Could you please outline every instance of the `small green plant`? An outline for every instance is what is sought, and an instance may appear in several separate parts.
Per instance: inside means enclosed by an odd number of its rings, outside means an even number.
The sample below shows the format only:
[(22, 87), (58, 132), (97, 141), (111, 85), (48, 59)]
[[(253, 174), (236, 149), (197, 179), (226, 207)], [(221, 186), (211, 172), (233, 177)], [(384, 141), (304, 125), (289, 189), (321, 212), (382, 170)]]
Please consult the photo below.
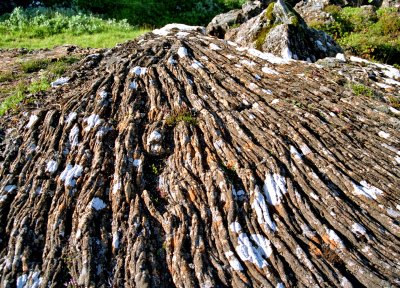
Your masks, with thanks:
[(3, 116), (8, 110), (16, 108), (19, 102), (20, 102), (25, 98), (25, 94), (23, 90), (19, 90), (10, 96), (9, 96), (3, 100), (0, 105), (0, 116)]
[(400, 99), (397, 97), (393, 96), (389, 96), (388, 98), (391, 106), (396, 109), (400, 109)]
[(159, 176), (160, 171), (159, 170), (155, 164), (151, 164), (151, 169), (153, 174), (157, 176), (158, 174)]
[(195, 117), (186, 107), (182, 107), (182, 108), (174, 110), (166, 119), (166, 124), (169, 126), (174, 126), (179, 122), (184, 122), (189, 124), (190, 125), (194, 126), (198, 125), (197, 119)]
[(37, 72), (48, 67), (50, 60), (48, 59), (38, 59), (34, 60), (30, 60), (23, 62), (20, 63), (22, 71), (26, 73), (30, 73)]
[(356, 96), (365, 96), (370, 97), (370, 98), (374, 96), (374, 93), (372, 89), (362, 84), (354, 83), (352, 84), (350, 84), (350, 86), (353, 92)]
[(47, 77), (43, 77), (38, 80), (33, 81), (27, 88), (27, 90), (28, 92), (33, 94), (44, 91), (48, 90), (51, 86), (48, 78)]

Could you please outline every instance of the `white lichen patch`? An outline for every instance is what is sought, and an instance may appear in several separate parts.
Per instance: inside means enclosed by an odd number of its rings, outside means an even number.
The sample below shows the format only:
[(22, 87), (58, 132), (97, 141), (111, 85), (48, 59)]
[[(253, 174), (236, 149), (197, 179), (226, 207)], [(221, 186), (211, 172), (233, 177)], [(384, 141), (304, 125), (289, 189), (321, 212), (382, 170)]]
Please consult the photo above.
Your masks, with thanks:
[(196, 69), (200, 69), (204, 68), (204, 67), (201, 62), (200, 62), (196, 60), (195, 59), (191, 65), (192, 68)]
[(378, 195), (384, 194), (383, 193), (383, 191), (369, 184), (365, 181), (364, 180), (360, 182), (360, 185), (357, 184), (353, 182), (352, 184), (354, 189), (353, 193), (354, 192), (357, 195), (361, 195), (367, 197), (367, 198), (376, 200)]
[[(286, 64), (290, 63), (291, 60), (287, 58), (284, 58), (278, 57), (270, 53), (265, 53), (253, 48), (249, 48), (251, 49), (248, 49), (249, 54), (250, 54), (261, 59), (266, 60), (271, 63), (274, 64)], [(285, 56), (287, 56), (286, 54)]]
[(58, 168), (58, 164), (57, 162), (53, 160), (49, 160), (47, 163), (46, 168), (46, 172), (52, 173), (56, 172)]
[(392, 88), (392, 86), (382, 83), (377, 82), (377, 83), (374, 84), (381, 88), (386, 89)]
[(270, 215), (264, 196), (262, 195), (258, 186), (255, 186), (254, 195), (254, 199), (251, 205), (252, 209), (254, 209), (256, 213), (258, 223), (262, 225), (264, 224), (266, 228), (276, 232), (277, 228), (275, 224)]
[(243, 269), (243, 268), (238, 259), (235, 257), (233, 252), (231, 251), (227, 251), (229, 252), (225, 252), (225, 255), (228, 260), (231, 267), (236, 271), (242, 271)]
[[(256, 265), (257, 267), (262, 268), (268, 266), (268, 262), (264, 259), (267, 258), (272, 254), (271, 244), (270, 246), (270, 241), (263, 236), (258, 234), (253, 234), (249, 236), (245, 233), (241, 233), (238, 237), (238, 246), (235, 248), (238, 255), (242, 261), (248, 261)], [(255, 246), (252, 244), (255, 243)]]
[(96, 114), (92, 114), (87, 118), (84, 119), (84, 123), (85, 121), (87, 125), (84, 130), (85, 131), (87, 132), (98, 125), (100, 125), (103, 121), (104, 120), (100, 119), (100, 116)]
[(138, 76), (142, 76), (146, 74), (147, 70), (147, 68), (138, 66), (135, 66), (135, 67), (131, 69), (130, 73), (133, 74), (137, 75)]
[(232, 59), (237, 58), (231, 54), (227, 54), (226, 56), (228, 59)]
[(213, 144), (213, 146), (214, 146), (216, 150), (218, 150), (222, 149), (222, 147), (224, 144), (223, 140), (217, 140), (219, 141), (215, 141)]
[(275, 70), (268, 67), (263, 67), (262, 70), (264, 73), (269, 74), (276, 75), (280, 75), (278, 74), (280, 73)]
[(60, 78), (59, 78), (53, 82), (51, 82), (51, 87), (56, 87), (61, 86), (67, 84), (70, 79), (71, 78), (66, 77), (62, 77)]
[(104, 209), (106, 206), (106, 205), (103, 200), (97, 197), (94, 197), (91, 202), (90, 206), (97, 211)]
[(27, 122), (26, 128), (28, 128), (28, 129), (32, 127), (37, 121), (39, 119), (37, 115), (32, 114), (29, 119), (28, 124)]
[(75, 187), (76, 183), (76, 179), (80, 177), (83, 171), (83, 167), (81, 165), (75, 164), (73, 167), (71, 164), (67, 164), (67, 165), (63, 172), (61, 173), (60, 178), (63, 182), (64, 181), (66, 187)]
[(358, 223), (354, 223), (351, 228), (351, 231), (358, 236), (359, 235), (366, 235), (367, 232), (364, 226)]
[(253, 91), (254, 91), (259, 89), (259, 85), (258, 87), (255, 83), (250, 83), (248, 88)]
[(311, 153), (312, 152), (309, 147), (305, 144), (303, 144), (300, 146), (300, 150), (301, 150), (303, 155), (305, 156)]
[(392, 217), (396, 218), (400, 217), (400, 212), (397, 211), (391, 208), (388, 208), (387, 211), (388, 215)]
[(78, 140), (79, 132), (80, 130), (77, 124), (75, 124), (71, 130), (69, 134), (69, 141), (71, 145), (71, 147), (77, 146), (79, 142)]
[(381, 138), (388, 139), (390, 136), (390, 134), (386, 132), (382, 131), (379, 131), (378, 134)]
[(4, 191), (7, 193), (11, 193), (18, 188), (17, 187), (16, 185), (7, 185), (4, 187)]
[(185, 47), (181, 47), (177, 50), (179, 51), (177, 52), (179, 57), (181, 58), (186, 57), (188, 56), (188, 52), (186, 48)]
[(267, 173), (266, 172), (264, 183), (263, 190), (267, 200), (271, 205), (277, 205), (281, 203), (281, 199), (283, 195), (287, 193), (286, 185), (286, 181), (284, 177), (278, 174), (274, 173), (275, 174)]
[(221, 50), (221, 48), (217, 45), (213, 43), (212, 42), (209, 46), (210, 49), (213, 50)]
[(66, 117), (65, 122), (68, 125), (73, 121), (76, 119), (77, 115), (77, 113), (75, 112), (70, 112), (68, 116)]
[(328, 235), (330, 240), (334, 242), (339, 248), (343, 248), (345, 247), (342, 241), (338, 235), (337, 235), (335, 231), (331, 229), (325, 228), (326, 232)]
[(137, 89), (138, 85), (136, 81), (132, 81), (129, 85), (129, 88), (135, 90)]

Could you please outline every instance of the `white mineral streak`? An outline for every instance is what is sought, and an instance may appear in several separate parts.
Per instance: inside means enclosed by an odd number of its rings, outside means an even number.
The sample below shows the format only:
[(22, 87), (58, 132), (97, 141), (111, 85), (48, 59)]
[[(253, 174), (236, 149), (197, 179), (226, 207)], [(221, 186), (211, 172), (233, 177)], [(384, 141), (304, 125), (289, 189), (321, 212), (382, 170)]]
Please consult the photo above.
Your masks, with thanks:
[[(238, 237), (238, 246), (235, 248), (238, 255), (242, 261), (248, 261), (256, 265), (258, 268), (263, 268), (269, 265), (264, 258), (268, 258), (272, 253), (271, 244), (270, 246), (270, 241), (261, 235), (255, 234), (250, 235), (250, 239), (246, 233), (241, 233)], [(258, 246), (253, 246), (252, 240), (253, 242)]]
[(205, 28), (201, 26), (191, 26), (183, 24), (171, 23), (159, 29), (156, 29), (151, 32), (154, 33), (154, 34), (162, 36), (166, 36), (174, 30), (187, 31), (198, 31), (202, 33), (203, 34), (205, 34)]
[(233, 222), (229, 225), (229, 229), (233, 232), (237, 234), (242, 230), (241, 226), (239, 222)]
[(140, 159), (134, 159), (133, 164), (134, 167), (140, 167), (140, 166), (142, 162), (142, 160)]
[(275, 75), (279, 75), (279, 73), (275, 70), (268, 67), (263, 67), (262, 70), (264, 73), (269, 74)]
[(116, 182), (113, 186), (112, 193), (115, 194), (119, 189), (120, 191), (122, 184), (121, 186), (121, 182), (117, 181), (119, 182)]
[(390, 137), (390, 134), (386, 132), (382, 131), (381, 131), (379, 133), (378, 131), (378, 135), (382, 138), (387, 139)]
[(187, 32), (181, 32), (183, 31), (176, 33), (175, 36), (179, 38), (182, 38), (187, 36), (190, 34)]
[(138, 86), (136, 81), (132, 81), (129, 86), (130, 89), (132, 89), (136, 90)]
[(311, 153), (312, 152), (309, 147), (305, 144), (304, 144), (300, 146), (300, 150), (301, 150), (303, 155), (305, 156)]
[(365, 181), (364, 180), (359, 183), (362, 185), (359, 185), (353, 182), (354, 193), (357, 195), (362, 195), (368, 198), (376, 200), (378, 195), (384, 194), (383, 193), (383, 191), (369, 184)]
[(162, 138), (162, 136), (158, 131), (154, 130), (149, 136), (147, 140), (147, 145), (149, 145), (155, 142), (159, 142)]
[(337, 53), (336, 58), (337, 59), (343, 62), (347, 62), (346, 61), (345, 55), (341, 53)]
[(239, 62), (245, 65), (248, 66), (252, 67), (250, 66), (254, 66), (257, 64), (255, 62), (246, 60), (244, 60), (246, 59), (242, 60)]
[(253, 48), (249, 48), (251, 49), (248, 49), (249, 54), (267, 61), (273, 64), (285, 64), (290, 63), (291, 60), (290, 59), (278, 57), (270, 53), (265, 53)]
[(115, 249), (118, 249), (119, 247), (119, 239), (118, 232), (114, 232), (116, 233), (113, 233), (113, 237), (112, 244)]
[(281, 51), (281, 55), (283, 59), (288, 59), (286, 60), (292, 59), (294, 58), (292, 54), (292, 53), (288, 47), (286, 47)]
[(78, 140), (79, 132), (80, 131), (78, 126), (76, 123), (71, 130), (69, 136), (69, 140), (72, 148), (73, 147), (79, 144)]
[(294, 158), (300, 160), (303, 155), (299, 153), (297, 149), (294, 146), (290, 145), (290, 152), (293, 156), (294, 154)]
[(177, 64), (177, 62), (172, 56), (170, 58), (169, 56), (168, 63), (169, 64), (173, 65)]
[(265, 224), (265, 223), (269, 226), (265, 226), (268, 228), (272, 230), (272, 231), (276, 231), (277, 229), (276, 225), (270, 216), (267, 204), (266, 203), (264, 196), (262, 195), (258, 186), (255, 186), (254, 195), (254, 199), (251, 205), (251, 206), (255, 211), (257, 215), (257, 219), (260, 224)]
[(365, 235), (367, 232), (364, 226), (358, 223), (354, 223), (351, 228), (351, 230), (354, 234)]
[(7, 193), (10, 193), (17, 189), (17, 186), (15, 185), (7, 185), (4, 187), (4, 191)]
[(138, 66), (137, 66), (133, 68), (132, 67), (131, 74), (136, 74), (134, 75), (140, 76), (145, 75), (147, 71), (147, 68)]
[(182, 58), (188, 56), (188, 52), (186, 48), (185, 47), (181, 47), (177, 50), (179, 51), (177, 52), (179, 56), (180, 57)]
[(65, 121), (67, 125), (68, 124), (69, 124), (76, 119), (77, 115), (77, 113), (75, 112), (70, 112)]
[(56, 87), (67, 84), (70, 79), (67, 77), (62, 77), (60, 78), (59, 78), (53, 82), (51, 82), (51, 87)]
[(86, 128), (84, 130), (87, 132), (91, 130), (93, 128), (102, 123), (102, 120), (101, 120), (99, 115), (95, 114), (93, 114), (86, 118), (85, 117), (84, 122), (88, 123), (87, 124)]
[(29, 119), (29, 121), (26, 126), (26, 128), (31, 128), (37, 121), (39, 119), (37, 115), (32, 114)]
[(285, 288), (284, 284), (282, 283), (278, 283), (276, 287), (277, 288)]
[(221, 50), (221, 48), (217, 45), (213, 43), (212, 42), (209, 46), (210, 49), (213, 50)]
[(49, 160), (47, 163), (46, 168), (46, 172), (52, 173), (56, 172), (58, 168), (58, 164), (57, 162), (53, 160)]
[(338, 235), (337, 235), (335, 231), (331, 229), (325, 228), (326, 232), (331, 240), (335, 242), (338, 246), (339, 248), (343, 248), (345, 247), (342, 241)]
[(238, 271), (242, 271), (243, 269), (243, 268), (238, 259), (235, 257), (233, 252), (231, 251), (227, 251), (229, 252), (225, 252), (225, 255), (229, 262), (229, 263), (234, 270)]
[(92, 199), (91, 203), (91, 207), (97, 211), (104, 209), (106, 207), (106, 203), (105, 205), (104, 201), (97, 197), (96, 197)]
[(200, 62), (196, 60), (195, 59), (191, 66), (192, 68), (196, 69), (200, 69), (204, 68), (204, 67), (201, 62)]
[(265, 195), (268, 202), (269, 203), (275, 206), (281, 203), (281, 199), (283, 195), (287, 193), (286, 185), (286, 181), (284, 177), (278, 174), (276, 174), (266, 173), (265, 178), (263, 189)]
[(42, 280), (38, 271), (30, 271), (29, 274), (24, 274), (18, 277), (17, 280), (16, 287), (19, 288), (39, 288), (41, 284)]
[(61, 180), (65, 182), (65, 186), (68, 187), (74, 187), (76, 184), (76, 179), (80, 177), (83, 171), (83, 167), (81, 165), (75, 164), (73, 167), (71, 164), (67, 164), (67, 165), (64, 171), (61, 173), (60, 178)]

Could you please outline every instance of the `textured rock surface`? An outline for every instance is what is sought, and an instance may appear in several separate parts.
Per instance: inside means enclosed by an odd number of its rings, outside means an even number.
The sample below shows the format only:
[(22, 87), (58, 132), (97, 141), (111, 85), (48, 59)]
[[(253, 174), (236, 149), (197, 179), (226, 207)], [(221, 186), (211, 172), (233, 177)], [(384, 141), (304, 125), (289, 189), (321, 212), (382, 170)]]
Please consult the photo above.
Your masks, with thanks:
[(297, 12), (285, 4), (282, 0), (278, 0), (276, 3), (272, 3), (260, 14), (244, 23), (238, 28), (231, 29), (225, 34), (225, 39), (266, 52), (288, 59), (296, 59), (314, 62), (319, 59), (327, 57), (331, 57), (343, 51), (330, 36), (323, 32), (308, 27), (305, 22)]
[[(21, 107), (21, 112), (0, 118), (0, 287), (60, 287), (65, 283), (89, 287), (385, 287), (399, 286), (400, 145), (399, 112), (393, 107), (400, 98), (399, 71), (389, 66), (377, 65), (360, 59), (328, 58), (315, 64), (286, 60), (191, 31), (171, 32), (166, 36), (150, 34), (105, 52), (89, 56), (80, 62), (80, 68), (67, 74), (68, 82), (47, 93), (36, 105)], [(351, 88), (356, 82), (365, 84), (362, 95), (356, 95)]]

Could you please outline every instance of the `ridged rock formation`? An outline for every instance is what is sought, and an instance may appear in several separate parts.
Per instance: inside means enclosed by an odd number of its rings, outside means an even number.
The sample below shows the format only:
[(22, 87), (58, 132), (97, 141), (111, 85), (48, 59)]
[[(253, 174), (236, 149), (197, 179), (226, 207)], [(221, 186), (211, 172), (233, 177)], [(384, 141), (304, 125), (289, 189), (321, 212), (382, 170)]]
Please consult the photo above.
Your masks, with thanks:
[(0, 267), (1, 287), (129, 287), (394, 287), (400, 285), (400, 243), (399, 239), (400, 191), (400, 156), (399, 111), (394, 108), (399, 102), (399, 71), (389, 66), (338, 59), (329, 59), (317, 64), (287, 60), (195, 32), (196, 31), (159, 30), (100, 54), (90, 55), (80, 62), (80, 68), (67, 74), (58, 85), (35, 104), (27, 104), (16, 113), (0, 118)]

